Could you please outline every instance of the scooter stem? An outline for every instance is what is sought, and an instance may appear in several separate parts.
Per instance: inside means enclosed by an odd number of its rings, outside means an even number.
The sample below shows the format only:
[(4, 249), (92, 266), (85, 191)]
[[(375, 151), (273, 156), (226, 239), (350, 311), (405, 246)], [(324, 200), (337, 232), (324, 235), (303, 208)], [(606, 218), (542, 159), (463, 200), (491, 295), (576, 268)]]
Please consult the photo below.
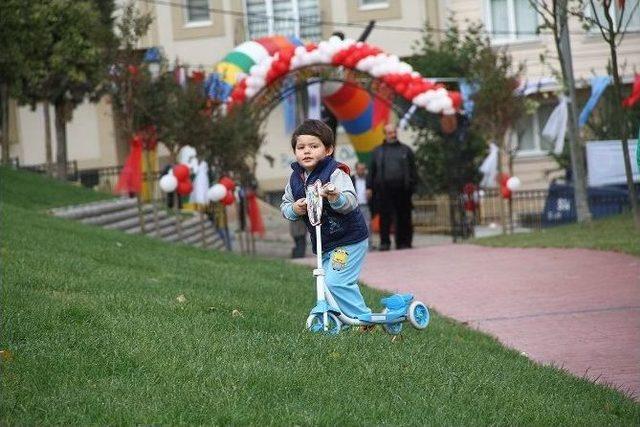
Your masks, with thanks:
[[(324, 271), (322, 267), (322, 253), (321, 230), (321, 224), (315, 226), (316, 240), (317, 269), (318, 274), (316, 275), (317, 285), (317, 301), (325, 301), (324, 276)], [(328, 313), (326, 310), (323, 314), (323, 325), (324, 331), (328, 331)]]

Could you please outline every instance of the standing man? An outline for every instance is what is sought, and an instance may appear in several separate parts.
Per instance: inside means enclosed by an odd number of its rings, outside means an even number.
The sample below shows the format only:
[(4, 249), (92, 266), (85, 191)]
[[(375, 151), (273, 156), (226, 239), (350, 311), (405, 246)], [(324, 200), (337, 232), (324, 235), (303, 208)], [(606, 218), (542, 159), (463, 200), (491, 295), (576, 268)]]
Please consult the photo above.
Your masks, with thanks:
[(413, 228), (412, 223), (412, 203), (411, 199), (417, 183), (417, 173), (413, 151), (406, 145), (397, 140), (397, 127), (390, 123), (384, 127), (385, 137), (383, 144), (375, 148), (372, 153), (368, 189), (373, 190), (373, 198), (377, 211), (380, 215), (380, 251), (390, 250), (390, 235), (391, 223), (395, 222), (395, 243), (397, 249), (406, 249), (412, 247)]
[(356, 193), (356, 197), (360, 210), (364, 217), (369, 234), (369, 250), (372, 246), (371, 235), (371, 211), (369, 205), (371, 193), (367, 191), (367, 174), (366, 163), (358, 162), (355, 166), (355, 174), (351, 176)]

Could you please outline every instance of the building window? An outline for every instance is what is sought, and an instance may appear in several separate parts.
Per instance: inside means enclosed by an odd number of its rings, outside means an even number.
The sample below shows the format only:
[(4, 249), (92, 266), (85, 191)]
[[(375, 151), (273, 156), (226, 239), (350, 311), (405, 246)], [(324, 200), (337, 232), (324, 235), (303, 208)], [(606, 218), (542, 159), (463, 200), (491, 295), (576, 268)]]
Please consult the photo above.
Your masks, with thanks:
[(202, 25), (211, 24), (209, 5), (208, 0), (186, 0), (186, 6), (185, 21), (186, 25)]
[(359, 0), (359, 9), (362, 10), (366, 10), (379, 9), (388, 8), (389, 4), (387, 0)]
[(294, 36), (306, 40), (319, 40), (321, 36), (320, 17), (318, 0), (246, 0), (248, 34), (251, 39), (272, 35)]
[(554, 108), (554, 105), (541, 105), (535, 113), (523, 117), (517, 124), (514, 131), (511, 135), (511, 147), (517, 147), (517, 153), (525, 155), (537, 155), (546, 154), (554, 148), (555, 142), (542, 137), (542, 131)]
[(492, 37), (492, 40), (498, 42), (509, 42), (536, 39), (537, 37), (536, 33), (538, 24), (538, 17), (535, 11), (530, 5), (528, 0), (488, 0), (487, 4), (488, 8), (486, 15), (487, 26)]
[[(640, 30), (640, 0), (629, 0), (625, 2), (624, 11), (620, 10), (618, 6), (618, 2), (611, 2), (609, 10), (614, 23), (617, 27), (620, 16), (623, 12), (621, 26), (622, 26), (621, 30), (624, 30), (626, 25), (626, 31), (635, 31)], [(608, 26), (604, 13), (604, 6), (598, 1), (595, 5), (595, 13), (590, 4), (586, 6), (588, 8), (586, 14), (592, 17), (596, 16), (600, 22), (604, 27)], [(590, 30), (592, 32), (599, 32), (600, 31), (596, 25), (593, 25)]]

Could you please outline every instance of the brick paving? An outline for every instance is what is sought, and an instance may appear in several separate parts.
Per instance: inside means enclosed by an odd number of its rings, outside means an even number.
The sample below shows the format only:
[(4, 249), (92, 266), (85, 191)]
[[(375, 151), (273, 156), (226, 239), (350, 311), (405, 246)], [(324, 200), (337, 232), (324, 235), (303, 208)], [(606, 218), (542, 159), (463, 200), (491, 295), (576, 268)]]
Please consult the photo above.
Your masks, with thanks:
[(446, 244), (408, 250), (370, 253), (363, 270), (362, 280), (373, 287), (393, 292), (410, 292), (439, 312), (496, 337), (504, 344), (525, 353), (535, 361), (561, 367), (578, 376), (588, 378), (617, 388), (638, 399), (640, 395), (640, 258), (617, 253), (582, 249), (534, 249), (500, 248)]

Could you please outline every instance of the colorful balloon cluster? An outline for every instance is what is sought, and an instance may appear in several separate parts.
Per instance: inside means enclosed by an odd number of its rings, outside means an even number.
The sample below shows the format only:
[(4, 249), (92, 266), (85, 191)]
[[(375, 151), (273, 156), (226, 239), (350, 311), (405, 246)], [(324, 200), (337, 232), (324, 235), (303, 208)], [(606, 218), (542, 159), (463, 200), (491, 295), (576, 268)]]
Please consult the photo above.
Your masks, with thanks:
[(161, 177), (159, 184), (162, 191), (166, 193), (170, 193), (176, 191), (181, 196), (185, 196), (191, 193), (193, 189), (193, 186), (190, 177), (190, 171), (188, 166), (183, 164), (177, 164), (165, 175)]
[(230, 178), (225, 176), (220, 179), (218, 183), (209, 188), (207, 192), (207, 196), (210, 201), (215, 202), (219, 202), (226, 206), (234, 203), (236, 199), (234, 194), (235, 186), (234, 181)]
[(432, 113), (450, 115), (459, 110), (462, 104), (460, 93), (447, 91), (443, 86), (425, 78), (413, 70), (412, 66), (400, 60), (397, 56), (383, 53), (381, 49), (362, 42), (356, 42), (350, 39), (342, 40), (335, 36), (326, 41), (321, 41), (318, 45), (312, 44), (285, 49), (263, 58), (260, 62), (250, 68), (249, 76), (237, 84), (231, 94), (229, 101), (231, 105), (243, 102), (253, 97), (268, 84), (290, 71), (309, 65), (322, 64), (329, 64), (362, 71), (382, 80), (389, 85), (404, 98)]
[(501, 194), (504, 199), (511, 199), (512, 195), (512, 192), (519, 188), (521, 184), (521, 182), (519, 178), (515, 176), (510, 176), (506, 173), (502, 173), (498, 178), (498, 180), (500, 187)]

